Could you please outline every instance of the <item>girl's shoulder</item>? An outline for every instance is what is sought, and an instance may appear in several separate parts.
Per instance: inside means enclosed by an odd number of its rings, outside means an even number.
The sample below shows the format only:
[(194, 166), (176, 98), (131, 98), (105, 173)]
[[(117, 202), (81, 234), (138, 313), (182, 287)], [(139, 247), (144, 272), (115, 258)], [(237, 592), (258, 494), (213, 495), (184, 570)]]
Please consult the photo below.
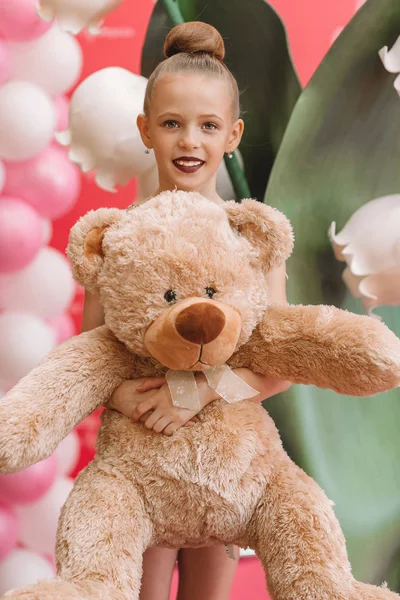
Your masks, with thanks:
[(150, 199), (150, 198), (151, 197), (139, 200), (135, 200), (135, 202), (131, 204), (127, 207), (126, 206), (126, 210), (130, 210), (141, 205), (146, 202), (146, 201)]

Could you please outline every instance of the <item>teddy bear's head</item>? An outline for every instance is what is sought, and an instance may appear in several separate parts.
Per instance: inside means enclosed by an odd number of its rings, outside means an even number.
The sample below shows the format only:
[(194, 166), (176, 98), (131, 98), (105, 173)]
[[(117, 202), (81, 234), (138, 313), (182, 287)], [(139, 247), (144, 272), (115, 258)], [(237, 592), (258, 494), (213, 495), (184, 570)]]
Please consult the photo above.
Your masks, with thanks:
[(75, 278), (91, 292), (99, 293), (104, 310), (106, 324), (133, 353), (152, 357), (167, 368), (179, 370), (203, 370), (226, 362), (239, 346), (247, 341), (268, 305), (267, 273), (284, 262), (291, 253), (293, 242), (292, 230), (286, 217), (276, 210), (253, 200), (245, 200), (241, 203), (229, 202), (218, 204), (206, 199), (199, 193), (165, 192), (137, 207), (129, 210), (103, 209), (89, 212), (72, 228), (67, 252), (71, 261)]

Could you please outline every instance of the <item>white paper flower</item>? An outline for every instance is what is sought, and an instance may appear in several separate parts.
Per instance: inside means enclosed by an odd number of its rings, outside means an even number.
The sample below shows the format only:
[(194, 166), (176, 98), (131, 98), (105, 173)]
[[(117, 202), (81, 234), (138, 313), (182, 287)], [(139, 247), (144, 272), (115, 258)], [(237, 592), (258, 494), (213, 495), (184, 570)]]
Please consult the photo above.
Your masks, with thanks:
[(58, 23), (62, 29), (75, 35), (86, 27), (91, 34), (95, 35), (99, 33), (101, 23), (106, 15), (114, 10), (121, 4), (123, 0), (39, 0), (37, 11), (38, 15), (44, 20), (49, 22), (56, 18)]
[[(391, 73), (400, 73), (400, 35), (391, 49), (390, 51), (387, 46), (383, 47), (379, 52), (379, 55), (387, 71)], [(400, 75), (394, 80), (394, 86), (398, 94), (400, 95)]]
[(56, 134), (56, 139), (62, 144), (70, 147), (69, 158), (85, 172), (96, 170), (95, 179), (99, 187), (108, 191), (115, 191), (115, 184), (123, 186), (135, 177), (141, 177), (156, 165), (153, 152), (147, 155), (136, 124), (137, 115), (142, 112), (147, 79), (119, 67), (109, 67), (93, 73), (78, 86), (71, 99), (69, 113), (69, 130)]
[(352, 295), (357, 298), (362, 298), (363, 305), (369, 313), (379, 305), (400, 305), (400, 195), (390, 195), (368, 202), (353, 214), (341, 232), (336, 234), (336, 225), (333, 221), (329, 230), (329, 236), (337, 259), (346, 262), (347, 266), (343, 274), (343, 279)]

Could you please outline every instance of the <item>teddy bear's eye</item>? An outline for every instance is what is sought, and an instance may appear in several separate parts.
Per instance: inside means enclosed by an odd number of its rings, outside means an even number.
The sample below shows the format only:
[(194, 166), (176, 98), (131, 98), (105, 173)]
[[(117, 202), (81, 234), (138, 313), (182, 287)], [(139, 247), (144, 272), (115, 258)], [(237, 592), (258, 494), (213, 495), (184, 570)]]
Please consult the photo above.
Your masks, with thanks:
[(205, 290), (206, 294), (209, 298), (211, 298), (216, 294), (216, 290), (215, 289), (211, 287), (207, 287)]
[(164, 299), (166, 300), (168, 304), (171, 304), (177, 301), (177, 295), (176, 291), (172, 290), (168, 290), (164, 295)]

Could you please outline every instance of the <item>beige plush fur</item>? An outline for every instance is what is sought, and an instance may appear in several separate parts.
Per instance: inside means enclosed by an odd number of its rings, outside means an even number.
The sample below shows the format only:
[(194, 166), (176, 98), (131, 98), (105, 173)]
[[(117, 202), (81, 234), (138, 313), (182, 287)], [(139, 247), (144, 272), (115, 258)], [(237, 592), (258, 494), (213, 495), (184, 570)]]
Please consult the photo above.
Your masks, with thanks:
[[(165, 193), (132, 210), (103, 209), (88, 214), (72, 229), (68, 251), (77, 281), (99, 294), (105, 311), (105, 325), (64, 342), (0, 401), (0, 472), (14, 472), (50, 455), (76, 424), (107, 401), (122, 380), (165, 373), (171, 360), (175, 369), (203, 370), (227, 361), (232, 367), (245, 366), (269, 376), (332, 389), (348, 395), (371, 395), (400, 385), (400, 340), (381, 323), (366, 316), (358, 316), (327, 306), (269, 306), (265, 273), (289, 258), (293, 242), (290, 225), (281, 213), (251, 200), (217, 205), (194, 193)], [(400, 597), (387, 589), (362, 584), (353, 580), (342, 533), (329, 501), (317, 484), (292, 463), (284, 451), (274, 423), (262, 407), (247, 400), (230, 405), (221, 400), (206, 407), (193, 427), (180, 429), (171, 437), (155, 433), (113, 411), (104, 411), (95, 460), (81, 473), (63, 509), (58, 530), (56, 553), (58, 578), (6, 594), (8, 598), (31, 600), (138, 600), (143, 551), (151, 545), (178, 547), (231, 543), (253, 547), (265, 566), (268, 590), (274, 600), (393, 600)], [(174, 290), (177, 302), (168, 305), (164, 293)], [(206, 291), (211, 288), (217, 292), (211, 299)]]

